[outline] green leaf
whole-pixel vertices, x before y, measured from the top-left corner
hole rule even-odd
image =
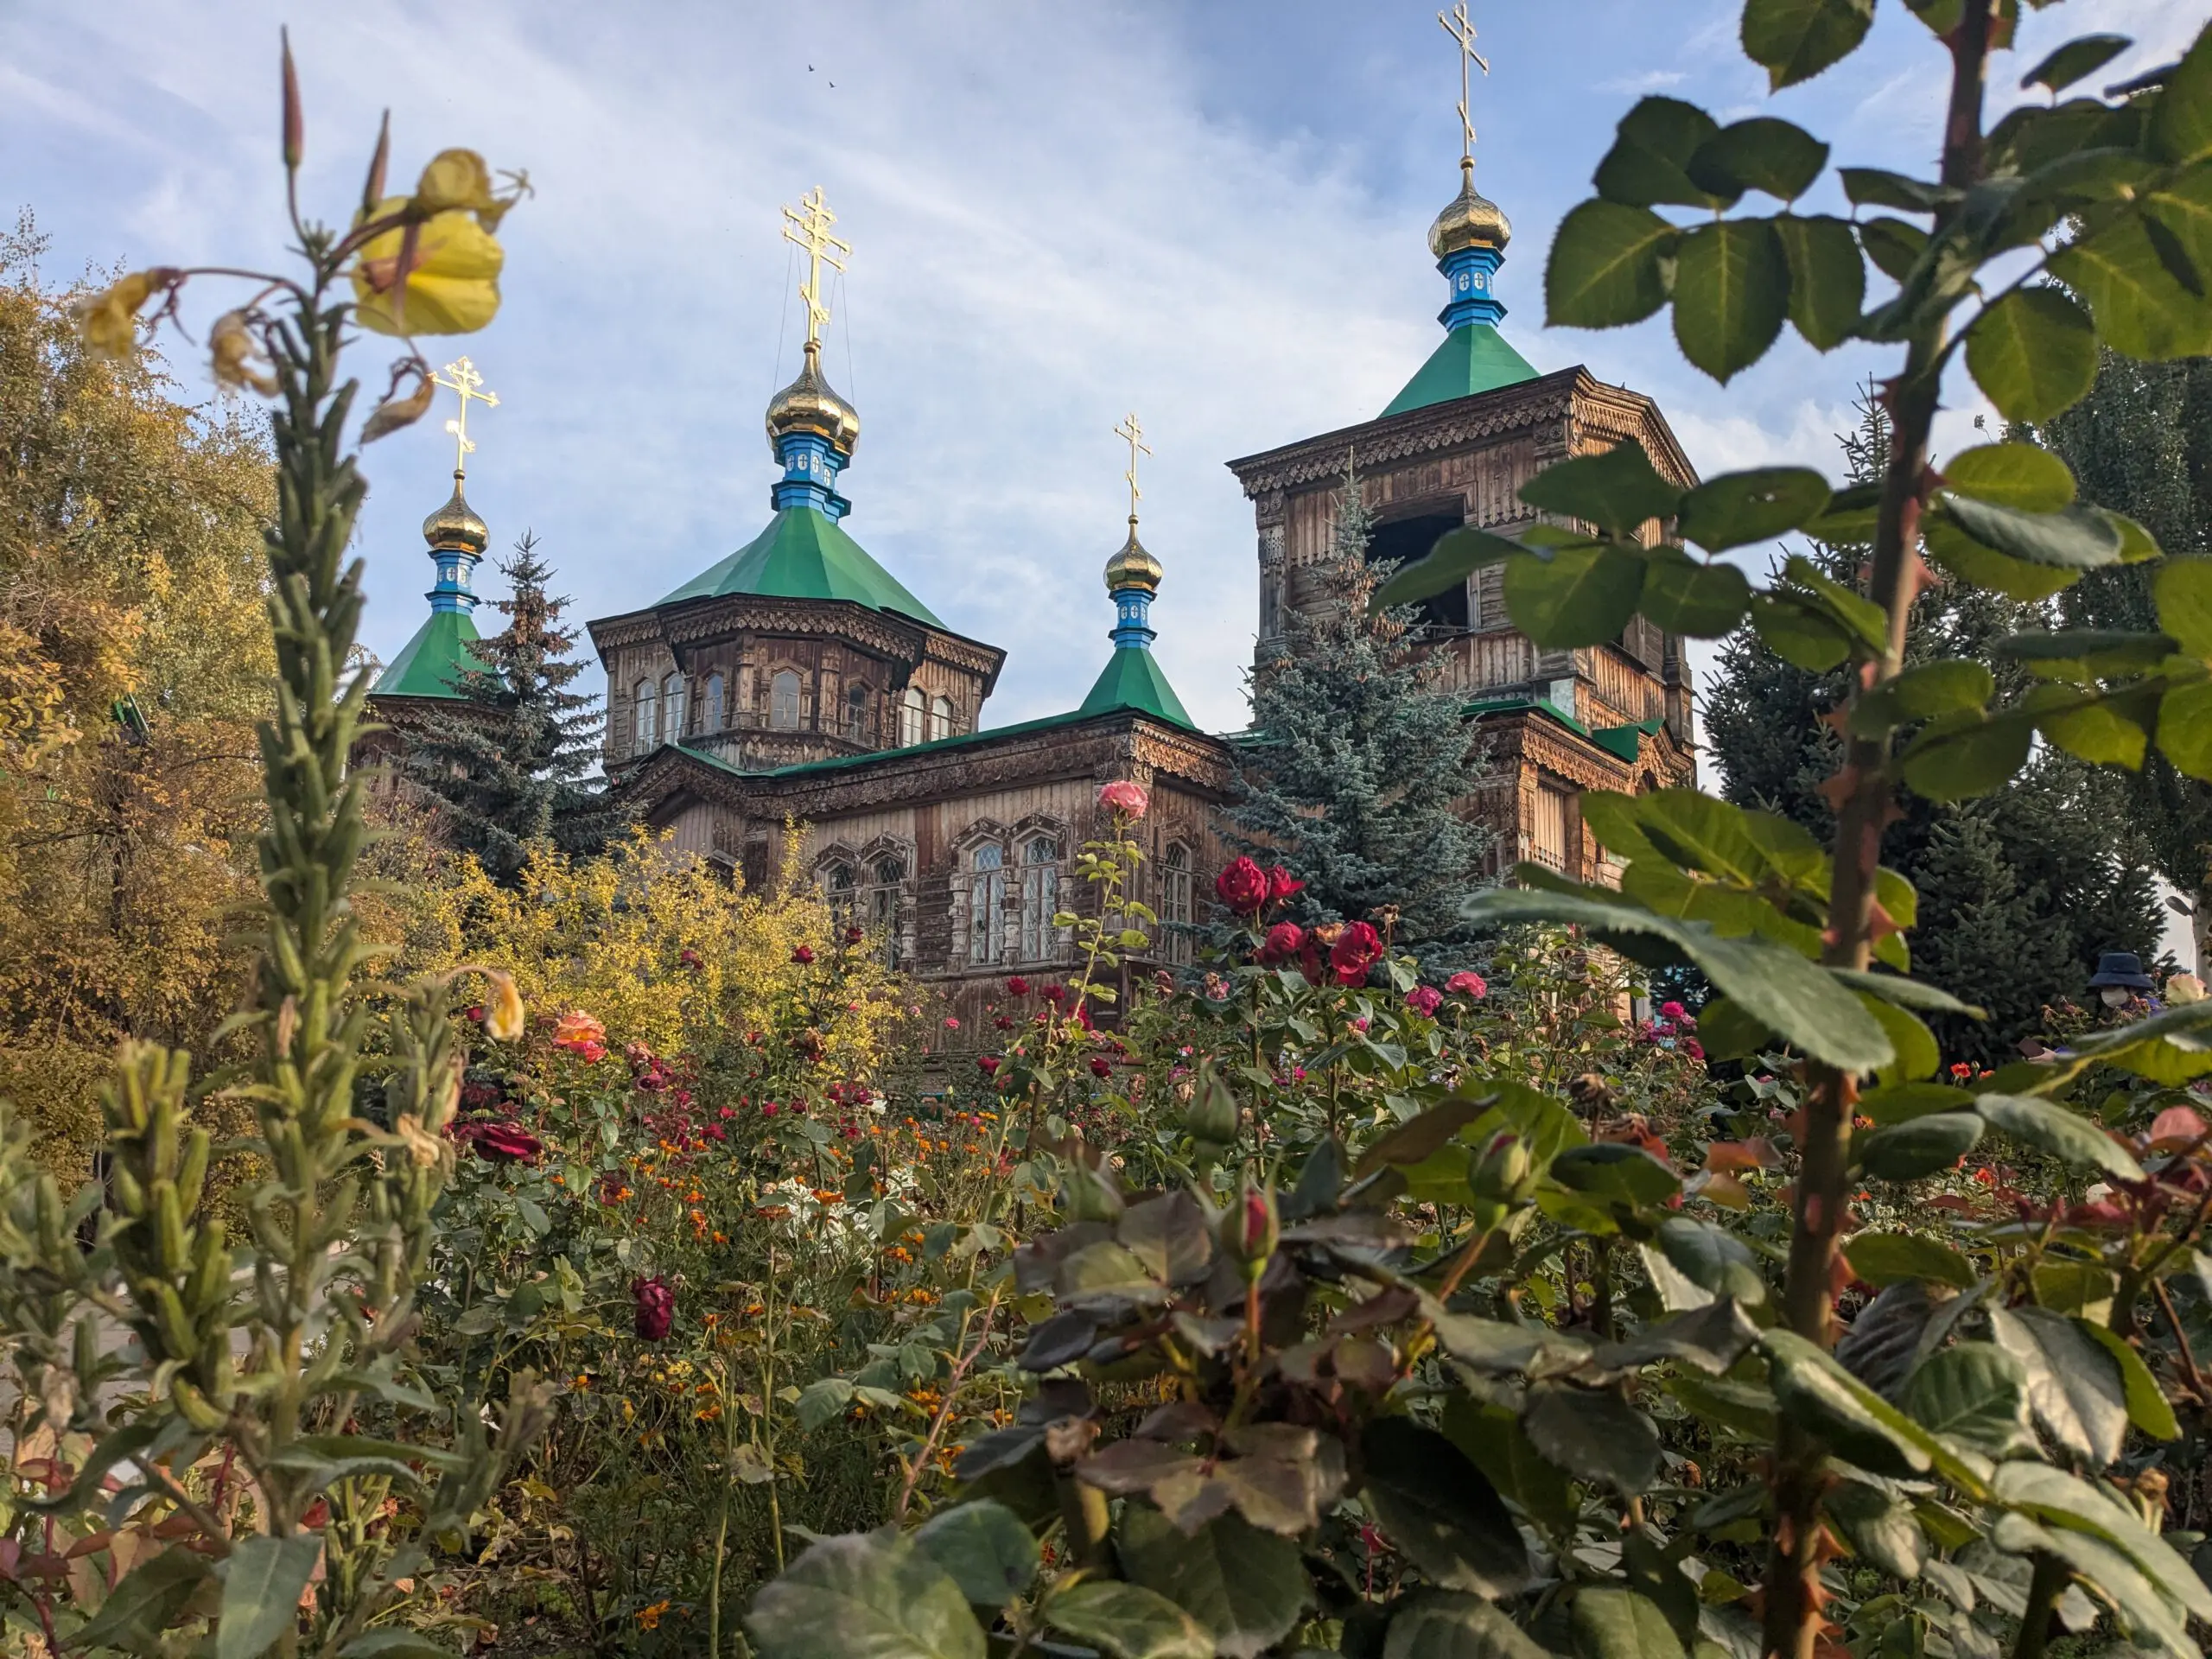
[[[1050,1598],[1042,1611],[1051,1625],[1116,1659],[1211,1659],[1216,1649],[1206,1633],[1185,1611],[1162,1595],[1134,1584],[1096,1580],[1082,1582]]]
[[[1913,213],[1933,213],[1956,200],[1960,194],[1956,189],[1883,169],[1866,168],[1843,168],[1838,170],[1846,197],[1858,207],[1885,207]]]
[[[1745,0],[1739,36],[1746,55],[1769,71],[1772,92],[1811,79],[1857,48],[1872,23],[1874,0]]]
[[[2037,1421],[2056,1442],[2100,1467],[2109,1464],[2120,1454],[2128,1422],[2125,1382],[2118,1363],[2068,1316],[2036,1306],[1989,1309],[1993,1334],[1999,1344],[2024,1366],[2028,1402]]]
[[[2181,772],[2192,778],[2212,780],[2212,683],[2199,683],[2169,691],[2160,702],[2156,736],[2158,747]]]
[[[1940,1051],[1933,1034],[1915,1014],[1866,991],[1859,992],[1862,1002],[1883,1027],[1898,1056],[1890,1066],[1880,1069],[1878,1076],[1884,1084],[1893,1084],[1931,1077],[1941,1062]]]
[[[849,1659],[861,1654],[874,1659],[984,1659],[986,1642],[958,1584],[931,1559],[895,1533],[875,1533],[824,1538],[814,1543],[787,1571],[761,1589],[744,1622],[762,1659]]]
[[[1699,1011],[1697,1036],[1709,1060],[1724,1061],[1751,1058],[1777,1046],[1773,1034],[1729,1000],[1717,996],[1708,1001]]]
[[[1753,594],[1747,612],[1762,645],[1789,664],[1812,672],[1824,672],[1840,664],[1852,654],[1853,635],[1797,594],[1768,591]]]
[[[1229,1659],[1249,1659],[1278,1642],[1295,1626],[1313,1593],[1295,1541],[1254,1528],[1233,1513],[1218,1516],[1188,1537],[1157,1510],[1132,1500],[1124,1505],[1116,1535],[1117,1551],[1128,1580],[1163,1596],[1189,1614]]]
[[[1929,722],[1901,755],[1898,766],[1907,784],[1924,798],[1950,802],[1990,793],[2004,786],[2025,763],[2035,729],[2032,717],[2011,712],[1986,719],[1971,712]]]
[[[1792,950],[1759,938],[1722,938],[1705,923],[1677,920],[1583,893],[1495,889],[1479,893],[1462,905],[1462,917],[1473,926],[1545,920],[1573,923],[1640,961],[1651,955],[1654,943],[1665,947],[1662,955],[1694,960],[1719,992],[1809,1058],[1840,1069],[1870,1072],[1896,1058],[1887,1037],[1851,991],[1822,969]]]
[[[2140,767],[2147,747],[2149,728],[2155,724],[2161,696],[2155,688],[2106,694],[2069,694],[2056,686],[2037,690],[2075,697],[2070,702],[2049,704],[2035,702],[2038,728],[2051,743],[2068,753],[2096,765],[2120,765],[2132,770]]]
[[[1961,1453],[1939,1440],[1844,1370],[1832,1355],[1794,1332],[1777,1327],[1761,1338],[1770,1362],[1770,1377],[1782,1415],[1811,1430],[1843,1458],[1872,1472],[1902,1478],[1938,1469],[1955,1482],[1975,1491],[1987,1477],[1978,1456]]]
[[[2094,379],[2097,363],[2097,330],[2088,314],[2061,288],[2045,285],[2014,289],[1980,313],[1967,330],[1965,343],[1966,363],[1973,379],[2008,420],[2037,423],[2049,421],[2087,395]]]
[[[1857,1480],[1843,1479],[1831,1487],[1823,1502],[1823,1513],[1838,1529],[1854,1554],[1895,1578],[1911,1580],[1919,1577],[1928,1557],[1928,1545],[1911,1505],[1892,1494]]]
[[[1863,1232],[1853,1235],[1845,1244],[1845,1254],[1854,1275],[1878,1289],[1905,1281],[1931,1281],[1963,1288],[1973,1285],[1979,1276],[1969,1262],[1958,1252],[1934,1240],[1911,1234]]]
[[[1999,639],[1993,647],[1996,655],[2021,662],[2038,678],[2081,684],[2109,678],[2130,678],[2157,670],[2177,648],[2177,641],[2164,634],[2087,629],[2024,632]],[[2168,561],[2153,577],[2154,592],[2157,580],[2182,560]],[[2212,636],[2207,636],[2208,649],[2212,649]]]
[[[955,1580],[971,1605],[1002,1608],[1027,1591],[1039,1564],[1039,1549],[1028,1528],[1007,1506],[989,1499],[959,1503],[934,1516],[913,1534],[913,1544]]]
[[[2152,588],[2160,627],[2176,640],[2183,652],[2212,662],[2212,556],[2177,556],[2167,559],[2152,576]]]
[[[2201,32],[2177,67],[2167,75],[2163,90],[2152,107],[2149,136],[2152,146],[2162,159],[2171,162],[2191,163],[2212,155],[2212,29]]]
[[[1847,628],[1868,650],[1878,653],[1887,646],[1888,620],[1882,608],[1853,589],[1830,579],[1805,556],[1793,554],[1784,560],[1783,573],[1788,581],[1840,625]]]
[[[2136,1427],[2155,1439],[2170,1441],[2179,1438],[2181,1431],[2172,1408],[2145,1362],[2132,1345],[2106,1325],[2078,1316],[2075,1322],[2082,1331],[2107,1351],[2120,1369],[2129,1419]]]
[[[1756,117],[1732,123],[1706,139],[1690,156],[1686,171],[1694,184],[1715,196],[1732,200],[1751,188],[1786,201],[1793,200],[1811,186],[1827,163],[1830,147],[1790,122],[1769,117]]]
[[[1530,1441],[1543,1457],[1579,1478],[1610,1486],[1626,1497],[1637,1497],[1656,1482],[1662,1462],[1659,1433],[1650,1419],[1613,1391],[1581,1389],[1569,1384],[1543,1382],[1530,1386],[1520,1419]]]
[[[2140,214],[2116,218],[2099,230],[2066,246],[2048,261],[2048,270],[2089,306],[2103,344],[2137,359],[2157,361],[2204,354],[2212,346],[2212,301],[2201,300],[2176,281],[2145,230]]]
[[[383,1627],[368,1631],[347,1643],[340,1651],[339,1659],[456,1659],[452,1650],[410,1630],[398,1627]]]
[[[1677,248],[1673,312],[1675,337],[1683,354],[1694,365],[1723,384],[1765,354],[1788,315],[1789,269],[1783,246],[1770,220],[1742,218],[1703,224],[1685,232]]]
[[[2060,1103],[2037,1096],[1988,1093],[1976,1096],[1974,1110],[1995,1129],[2077,1168],[2094,1168],[2121,1180],[2139,1181],[2146,1177],[2132,1154],[2101,1130]]]
[[[217,1659],[257,1659],[297,1624],[300,1599],[321,1554],[322,1541],[319,1535],[308,1534],[286,1537],[253,1536],[235,1544],[227,1560],[216,1647]]]
[[[1639,1147],[1622,1142],[1601,1142],[1570,1147],[1560,1153],[1552,1161],[1549,1177],[1572,1190],[1637,1208],[1662,1204],[1680,1193],[1680,1181],[1673,1172]]]
[[[1713,553],[1770,539],[1807,524],[1826,510],[1831,497],[1827,481],[1818,472],[1799,467],[1770,467],[1729,474],[1707,480],[1681,498],[1676,517],[1681,535]]]
[[[1526,1547],[1506,1505],[1489,1479],[1445,1436],[1400,1416],[1371,1421],[1361,1438],[1367,1480],[1360,1494],[1385,1531],[1424,1574],[1440,1586],[1484,1595],[1511,1595],[1529,1583],[1529,1567]]]
[[[68,1637],[69,1647],[84,1649],[118,1649],[129,1653],[158,1652],[162,1637],[200,1587],[211,1571],[208,1559],[190,1549],[168,1548],[139,1564],[118,1582],[102,1604],[98,1612]]]
[[[1872,1089],[1861,1096],[1857,1114],[1868,1117],[1877,1127],[1904,1122],[1943,1111],[1970,1110],[1974,1101],[1970,1090],[1934,1083],[1919,1083]]]
[[[1947,1112],[1922,1116],[1867,1132],[1857,1146],[1857,1157],[1868,1178],[1901,1181],[1917,1179],[1950,1167],[1980,1141],[1985,1127],[1981,1119],[1970,1112]]]
[[[1667,1261],[1695,1285],[1718,1297],[1729,1297],[1749,1306],[1765,1300],[1768,1287],[1750,1247],[1720,1227],[1690,1217],[1676,1216],[1662,1222],[1657,1230],[1657,1244]]]
[[[2019,84],[2023,89],[2041,85],[2055,94],[2095,71],[2133,44],[2128,37],[2109,34],[2094,34],[2077,38],[2060,46],[2023,77]]]
[[[2071,505],[2053,512],[2027,512],[1948,491],[1941,497],[1941,510],[1976,541],[2009,556],[2037,564],[2077,569],[2094,569],[2119,562],[2122,545],[2121,533],[2109,517],[2091,507]]]
[[[2064,461],[2050,451],[2027,442],[2004,442],[1972,447],[1948,459],[1942,468],[1946,486],[1958,494],[1982,502],[2031,514],[2056,513],[2075,502],[2076,483]]]
[[[1572,1604],[1571,1620],[1577,1659],[1682,1659],[1683,1649],[1664,1614],[1654,1602],[1627,1590],[1592,1586],[1578,1591]]]
[[[1520,487],[1519,499],[1538,511],[1580,518],[1603,532],[1624,538],[1634,536],[1647,522],[1674,517],[1684,492],[1656,472],[1641,444],[1630,439],[1598,454],[1573,457],[1543,469]]]
[[[1993,1458],[2002,1459],[2031,1444],[2028,1433],[2026,1372],[2017,1356],[1992,1342],[1961,1342],[1939,1351],[1918,1365],[1906,1381],[1899,1404],[1915,1420],[1934,1433],[1956,1439]]]
[[[1644,561],[1618,548],[1592,543],[1554,550],[1548,559],[1530,556],[1515,558],[1505,566],[1503,590],[1507,609],[1516,627],[1546,648],[1586,647],[1617,639],[1636,613],[1645,569]]]
[[[1739,569],[1726,563],[1701,563],[1675,549],[1662,546],[1649,555],[1638,604],[1643,613],[1666,632],[1700,639],[1717,639],[1729,633],[1742,621],[1751,595],[1751,584]]]
[[[1402,1602],[1392,1618],[1382,1650],[1382,1659],[1553,1659],[1498,1608],[1473,1596],[1445,1592],[1419,1592]]]
[[[2202,1653],[2167,1601],[2121,1551],[2086,1532],[2065,1526],[2044,1529],[2018,1512],[2000,1512],[1988,1536],[1995,1548],[2010,1554],[2052,1557],[2097,1589],[2119,1613],[2119,1628],[2134,1638],[2121,1652],[2139,1654],[2159,1650],[2187,1659]]]
[[[1922,528],[1926,550],[1938,568],[1968,586],[1991,590],[2030,604],[2048,597],[2070,585],[2083,573],[2079,570],[2034,564],[1996,552],[1976,541],[1951,519],[1937,512],[1923,517]]]
[[[1446,1437],[1476,1465],[1500,1493],[1557,1539],[1571,1538],[1580,1510],[1566,1473],[1543,1458],[1522,1428],[1516,1413],[1504,1406],[1479,1402],[1465,1392],[1456,1390],[1447,1398],[1440,1426]]]
[[[2197,1619],[2212,1621],[2212,1592],[2169,1542],[2149,1528],[2109,1488],[2094,1484],[2037,1459],[2016,1459],[1999,1465],[1992,1485],[1994,1502],[2049,1522],[2100,1536],[2131,1560],[2158,1588]]]
[[[1819,351],[1827,352],[1850,337],[1859,322],[1865,299],[1865,261],[1849,222],[1829,216],[1784,215],[1771,221],[1788,262],[1789,278],[1789,318],[1803,339]]]
[[[1544,274],[1548,325],[1598,328],[1622,326],[1649,317],[1665,304],[1673,280],[1673,251],[1680,234],[1674,226],[1649,209],[1594,198],[1575,207],[1561,223],[1553,242]]]
[[[1681,99],[1647,95],[1618,123],[1616,140],[1599,164],[1592,181],[1601,197],[1610,203],[1641,207],[1668,204],[1707,207],[1725,206],[1734,194],[1710,191],[1692,181],[1687,168],[1699,149],[1719,130],[1707,112]]]
[[[1851,708],[1849,724],[1853,735],[1876,737],[1902,724],[1965,709],[1980,710],[1995,693],[1995,677],[1985,665],[1970,660],[1951,659],[1919,664],[1861,696]]]
[[[803,1389],[794,1410],[802,1431],[810,1433],[838,1417],[853,1400],[854,1384],[845,1377],[830,1376],[818,1379]]]
[[[1926,250],[1929,239],[1927,232],[1906,221],[1888,216],[1879,216],[1857,223],[1856,229],[1866,256],[1886,276],[1901,283],[1911,276]]]
[[[2072,1045],[2075,1058],[2062,1070],[2054,1067],[2050,1086],[2060,1086],[2094,1063],[2113,1065],[2158,1083],[2178,1085],[2212,1070],[2212,1001],[2174,1006],[2124,1026],[2077,1036]]]
[[[1900,1007],[1922,1011],[1955,1014],[1979,1020],[1986,1018],[1986,1011],[1967,1002],[1929,982],[1911,979],[1899,974],[1840,969],[1831,970],[1838,979],[1860,991],[1875,995]],[[1884,897],[1892,916],[1902,925],[1910,925],[1901,908]]]
[[[1376,591],[1368,605],[1370,616],[1399,606],[1410,605],[1457,588],[1477,569],[1528,553],[1519,544],[1470,525],[1448,532],[1437,541],[1427,556],[1397,570]]]

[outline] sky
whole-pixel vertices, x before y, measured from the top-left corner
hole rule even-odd
[[[1458,54],[1423,0],[821,0],[797,8],[741,0],[440,0],[283,6],[255,0],[11,0],[0,9],[0,208],[29,207],[49,240],[46,280],[152,264],[269,266],[283,259],[276,71],[278,25],[289,22],[308,113],[304,205],[332,220],[351,213],[382,108],[391,110],[396,182],[451,144],[528,171],[537,193],[506,219],[503,308],[481,334],[424,345],[435,365],[467,352],[501,404],[472,412],[469,495],[500,550],[531,529],[581,620],[641,609],[754,537],[769,516],[766,400],[796,372],[804,325],[779,209],[819,184],[855,251],[834,292],[824,367],[862,416],[846,528],[953,628],[1009,652],[986,726],[1071,709],[1103,663],[1112,616],[1099,575],[1125,529],[1123,414],[1143,421],[1143,540],[1166,565],[1156,650],[1195,720],[1212,730],[1241,728],[1258,585],[1252,512],[1223,462],[1374,416],[1433,348],[1444,295],[1424,234],[1459,184]],[[1771,111],[1832,142],[1837,162],[1931,171],[1946,60],[1897,0],[1884,0],[1870,44],[1844,67],[1773,99],[1736,45],[1734,0],[1475,0],[1471,8],[1492,73],[1475,86],[1479,183],[1515,226],[1499,286],[1508,337],[1544,372],[1574,365],[1655,397],[1701,473],[1789,460],[1834,470],[1855,386],[1885,361],[1864,347],[1817,356],[1794,337],[1724,388],[1681,360],[1663,319],[1601,334],[1542,327],[1543,254],[1630,105],[1646,92],[1693,99],[1723,121]],[[418,524],[445,498],[453,452],[440,416],[372,447],[358,545],[367,568],[366,645],[387,658],[422,620],[431,572]],[[2049,45],[2094,29],[2138,40],[2101,80],[2171,60],[2207,16],[2201,0],[2075,0],[2027,16],[2020,50],[1997,65],[1992,117]],[[1959,385],[1938,447],[1969,442],[1978,401]],[[240,296],[199,283],[185,309],[200,324]],[[188,345],[169,339],[188,397],[209,397]],[[353,366],[380,389],[385,342],[368,340]]]

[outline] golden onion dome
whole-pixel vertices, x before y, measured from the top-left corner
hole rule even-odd
[[[798,378],[774,396],[767,409],[766,421],[772,451],[777,440],[791,433],[808,433],[824,438],[841,456],[849,460],[857,442],[861,419],[849,404],[830,388],[820,372],[817,347],[810,342],[802,370]]]
[[[1502,251],[1510,239],[1510,226],[1501,208],[1475,189],[1471,162],[1463,162],[1463,184],[1459,194],[1439,213],[1429,232],[1429,245],[1434,257],[1440,259],[1455,251],[1471,247],[1486,247]]]
[[[1104,571],[1105,584],[1109,594],[1128,588],[1140,588],[1150,594],[1156,594],[1165,572],[1159,560],[1142,546],[1137,537],[1135,518],[1131,518],[1128,537],[1121,549],[1109,560]]]
[[[423,520],[423,533],[431,549],[459,549],[481,556],[488,544],[488,527],[467,503],[463,490],[464,475],[458,470],[454,473],[455,486],[449,500]]]

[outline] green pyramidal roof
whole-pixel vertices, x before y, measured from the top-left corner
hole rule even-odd
[[[468,648],[480,639],[474,624],[467,611],[435,611],[384,670],[372,689],[373,695],[454,698],[461,695],[454,685],[467,672],[483,670],[485,665]]]
[[[1412,378],[1382,413],[1387,416],[1539,378],[1535,370],[1491,325],[1477,322],[1452,330]]]
[[[1117,647],[1077,713],[1078,719],[1128,709],[1161,718],[1190,729],[1196,728],[1150,650],[1135,646]]]
[[[881,611],[899,613],[941,629],[945,626],[830,518],[811,507],[794,506],[779,511],[765,531],[751,542],[658,601],[660,607],[696,598],[738,595],[849,601]]]

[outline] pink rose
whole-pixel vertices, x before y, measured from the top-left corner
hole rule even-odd
[[[1433,987],[1423,985],[1415,987],[1406,994],[1406,1005],[1426,1017],[1433,1017],[1443,1001],[1443,994]]]
[[[1463,995],[1478,999],[1486,997],[1487,983],[1478,973],[1463,970],[1451,976],[1446,982],[1446,991]]]
[[[1122,814],[1133,822],[1142,819],[1148,807],[1148,797],[1142,787],[1129,780],[1116,780],[1107,784],[1099,790],[1098,804],[1103,809]]]

